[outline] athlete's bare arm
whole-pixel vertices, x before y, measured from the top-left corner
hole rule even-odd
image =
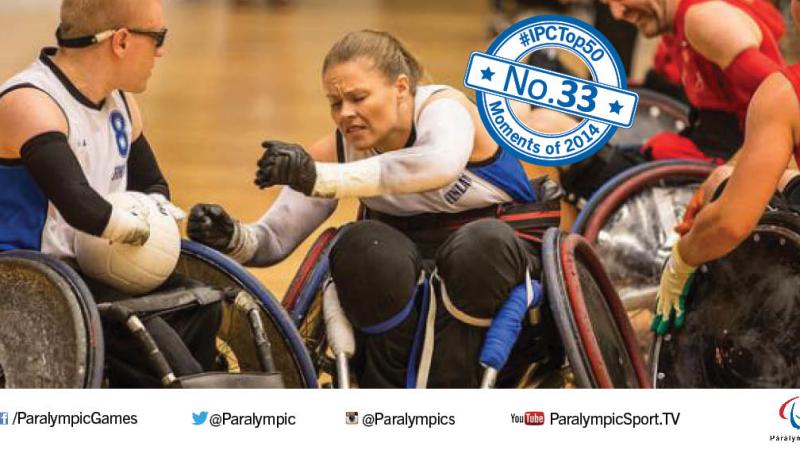
[[[112,240],[140,245],[146,241],[149,234],[147,222],[128,211],[115,209],[90,186],[66,139],[69,132],[67,120],[62,110],[47,94],[33,88],[22,88],[11,92],[0,98],[0,157],[15,159],[21,158],[34,180],[50,202],[57,208],[68,224],[83,232],[108,238]]]
[[[760,29],[754,20],[743,11],[722,1],[712,1],[693,6],[687,11],[685,30],[687,39],[695,50],[722,69],[726,69],[735,58],[743,51],[749,48],[758,48],[761,44],[763,37]]]
[[[695,266],[720,257],[730,252],[744,240],[757,223],[782,176],[792,155],[795,143],[800,142],[800,105],[789,81],[781,74],[774,74],[767,78],[754,95],[748,110],[745,141],[733,173],[726,188],[719,199],[701,210],[692,229],[679,243],[679,250],[686,263]]]
[[[68,124],[63,112],[53,100],[45,93],[33,88],[22,88],[13,91],[0,98],[0,158],[13,159],[20,159],[20,148],[33,137],[49,132],[55,132],[68,133]]]

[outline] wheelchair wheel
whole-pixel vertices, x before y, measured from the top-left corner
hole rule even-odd
[[[98,313],[89,290],[76,271],[60,260],[33,251],[11,251],[0,254],[0,284],[4,294],[0,300],[0,388],[98,388],[102,384],[104,347],[102,329]]]
[[[317,377],[310,357],[301,337],[292,321],[278,301],[248,272],[239,265],[222,254],[195,242],[183,241],[176,272],[190,278],[201,281],[213,287],[222,288],[234,287],[244,290],[261,303],[261,317],[271,344],[276,367],[283,375],[285,386],[291,388],[317,388]],[[234,314],[233,309],[226,307],[223,312],[223,322],[218,336],[229,348],[241,371],[260,371],[261,366],[256,353],[256,348],[249,331],[247,320]]]
[[[322,308],[322,283],[329,274],[329,263],[328,256],[338,234],[338,230],[334,228],[329,228],[322,233],[312,245],[291,282],[282,303],[295,324],[310,355],[320,384],[328,385],[336,378],[335,361],[329,350]]]
[[[544,276],[547,292],[547,301],[555,319],[576,385],[584,388],[651,387],[644,362],[639,353],[636,338],[620,301],[599,259],[587,241],[575,234],[567,235],[552,227],[545,235],[543,249]]]
[[[638,87],[633,89],[639,96],[639,101],[632,128],[619,128],[611,139],[609,144],[619,147],[637,147],[642,145],[652,136],[660,132],[667,131],[681,132],[688,124],[689,106],[672,98],[643,87]]]
[[[653,384],[659,388],[794,388],[800,383],[800,344],[795,335],[800,325],[800,215],[783,212],[768,212],[747,240],[731,253],[700,268],[694,277],[686,303],[686,318],[682,328],[671,332],[658,340],[653,356]]]
[[[672,230],[681,221],[686,205],[699,185],[713,170],[715,166],[697,161],[672,160],[647,163],[627,170],[606,183],[587,203],[573,225],[572,232],[580,234],[594,246],[626,308],[634,309],[652,306],[662,267],[679,235]]]

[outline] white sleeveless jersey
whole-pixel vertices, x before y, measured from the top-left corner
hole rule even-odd
[[[524,202],[535,202],[533,191],[519,161],[498,147],[497,153],[490,160],[478,163],[469,163],[453,182],[439,189],[416,193],[360,198],[361,202],[369,209],[396,216],[408,216],[425,213],[455,213],[513,201]],[[406,147],[414,146],[422,105],[434,94],[443,90],[453,88],[443,85],[427,85],[418,87],[416,93],[412,135]],[[337,155],[340,163],[352,162],[380,155],[376,150],[360,151],[351,147],[337,129]]]
[[[56,48],[47,48],[42,51],[40,58],[25,70],[19,73],[0,86],[0,95],[22,87],[33,87],[49,95],[62,110],[68,122],[68,141],[91,187],[104,197],[110,193],[127,190],[127,162],[132,136],[132,122],[126,102],[121,91],[115,91],[100,104],[96,106],[78,90],[50,59],[56,52]],[[73,257],[75,231],[61,216],[52,203],[29,206],[33,209],[41,209],[41,211],[27,211],[27,214],[42,215],[41,229],[24,230],[26,234],[30,231],[30,245],[23,246],[59,257]],[[3,189],[31,190],[24,182],[17,182],[14,186],[4,185]],[[0,180],[13,178],[0,172]],[[30,195],[22,191],[20,195]],[[35,248],[37,240],[40,248]],[[54,172],[53,177],[60,176]]]

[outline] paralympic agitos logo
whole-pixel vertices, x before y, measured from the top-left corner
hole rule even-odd
[[[795,429],[800,430],[800,424],[798,420],[800,419],[800,415],[795,414],[795,407],[798,402],[796,401],[800,396],[796,396],[791,398],[782,404],[779,410],[779,416],[785,420],[789,420],[791,426]]]

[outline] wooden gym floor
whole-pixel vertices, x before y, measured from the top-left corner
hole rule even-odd
[[[369,28],[391,31],[401,38],[424,64],[431,82],[448,84],[463,90],[464,69],[470,52],[487,48],[488,1],[370,0],[355,0],[344,3],[319,0],[293,0],[289,6],[276,8],[255,0],[243,7],[226,0],[168,0],[164,2],[169,33],[165,57],[158,61],[147,92],[139,97],[145,120],[145,131],[170,182],[175,203],[187,210],[197,202],[220,203],[239,220],[255,221],[274,199],[278,189],[260,191],[252,184],[262,139],[278,139],[307,145],[334,129],[321,88],[320,73],[321,61],[332,43],[348,31]],[[0,10],[0,78],[4,80],[31,63],[41,47],[54,44],[53,34],[58,22],[58,0],[2,0]],[[280,299],[317,232],[285,261],[271,268],[252,270],[257,276]],[[357,202],[344,200],[332,218],[319,230],[353,220]],[[530,167],[531,176],[542,169]]]

